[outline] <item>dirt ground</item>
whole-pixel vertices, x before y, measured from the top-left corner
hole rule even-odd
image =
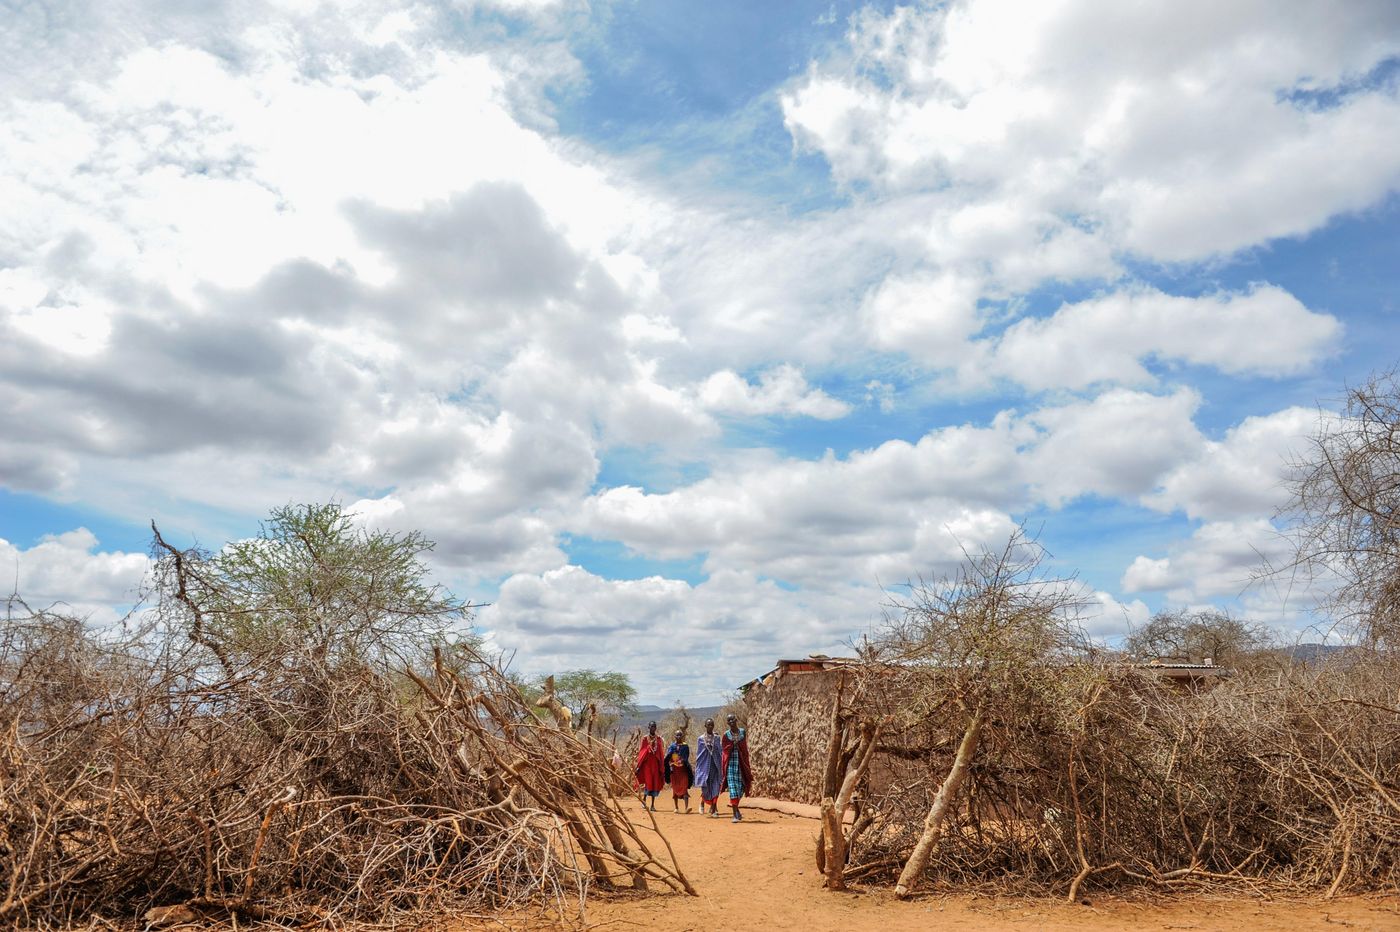
[[[591,899],[588,910],[589,929],[664,929],[670,932],[725,932],[744,929],[861,932],[901,932],[932,929],[1098,930],[1121,929],[1224,930],[1400,930],[1400,898],[1346,898],[1330,902],[1265,899],[1244,894],[1234,897],[1178,896],[1155,905],[1087,894],[1092,905],[1074,906],[1041,900],[1017,901],[935,893],[912,902],[899,902],[885,890],[863,889],[841,895],[824,892],[813,863],[813,845],[818,828],[815,820],[772,811],[750,810],[740,825],[723,819],[658,811],[656,818],[700,897],[658,896],[647,898]]]

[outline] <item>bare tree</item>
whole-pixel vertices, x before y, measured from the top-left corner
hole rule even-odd
[[[683,702],[677,700],[673,708],[669,710],[661,720],[659,730],[663,737],[668,741],[676,731],[681,731],[688,740],[692,730],[692,715]]]
[[[1291,484],[1292,498],[1281,514],[1291,522],[1297,558],[1291,567],[1323,581],[1333,589],[1332,610],[1337,621],[1351,624],[1362,639],[1373,645],[1393,644],[1400,635],[1400,370],[1393,369],[1347,391],[1341,416],[1323,416],[1309,452],[1295,463]]]
[[[1201,611],[1180,610],[1172,612],[1159,612],[1144,625],[1132,631],[1125,640],[1124,647],[1129,656],[1141,661],[1159,660],[1164,662],[1201,663],[1209,660],[1223,666],[1238,667],[1248,665],[1258,653],[1271,646],[1272,640],[1268,628],[1259,623],[1233,617],[1226,612],[1213,610]]]
[[[1012,720],[1028,699],[1033,702],[1038,685],[1073,659],[1083,656],[1087,646],[1077,619],[1085,598],[1075,580],[1053,578],[1042,572],[1044,550],[1019,528],[1000,549],[969,557],[957,573],[940,581],[913,586],[909,600],[895,603],[895,613],[877,645],[889,662],[898,664],[923,685],[915,693],[929,704],[954,703],[964,717],[962,736],[950,766],[925,817],[923,829],[900,874],[895,891],[899,898],[911,895],[923,875],[977,753],[984,729],[991,719]],[[927,713],[916,700],[906,713],[916,716]]]
[[[821,829],[816,852],[818,870],[824,875],[827,888],[834,891],[846,889],[846,873],[849,851],[873,823],[873,812],[863,809],[856,793],[868,773],[878,747],[881,731],[887,721],[863,703],[864,688],[871,678],[858,672],[854,677],[856,684],[851,693],[847,694],[847,676],[843,670],[833,705],[821,804]],[[855,811],[851,830],[846,830],[846,815]]]
[[[566,731],[572,730],[572,712],[558,700],[557,695],[554,675],[549,675],[544,681],[542,693],[534,702],[534,707],[546,709],[557,727]]]

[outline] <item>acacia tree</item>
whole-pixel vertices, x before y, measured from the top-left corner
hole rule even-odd
[[[1330,606],[1338,619],[1350,623],[1363,640],[1373,646],[1392,645],[1400,638],[1400,370],[1393,369],[1347,391],[1341,415],[1323,417],[1308,452],[1295,462],[1290,484],[1291,498],[1281,516],[1290,522],[1297,556],[1290,566],[1328,584],[1333,593]]]
[[[364,528],[336,503],[320,505],[289,505],[273,510],[256,537],[230,543],[213,554],[195,549],[181,551],[167,542],[153,522],[157,606],[163,618],[213,653],[230,674],[294,653],[299,659],[328,668],[342,662],[401,662],[445,641],[456,626],[469,620],[472,607],[429,580],[424,557],[434,546],[418,531],[402,534]]]
[[[928,810],[921,833],[903,867],[896,885],[896,896],[909,897],[921,879],[968,774],[989,721],[1014,721],[1027,706],[1036,704],[1039,692],[1072,661],[1084,657],[1088,646],[1077,617],[1086,600],[1082,588],[1073,579],[1053,578],[1041,570],[1046,552],[1020,528],[999,548],[968,557],[957,572],[939,581],[912,586],[909,598],[896,602],[884,632],[875,640],[874,649],[913,681],[915,700],[904,713],[917,718],[950,701],[961,711],[965,724],[953,760]]]
[[[636,691],[625,673],[610,671],[601,672],[590,669],[577,669],[553,675],[554,693],[560,702],[575,713],[574,720],[577,727],[591,734],[602,734],[622,716],[634,712],[636,707]],[[545,678],[541,677],[537,684],[543,684]]]
[[[430,581],[424,557],[433,544],[417,532],[401,534],[365,528],[335,503],[322,505],[290,505],[274,510],[255,537],[228,544],[216,552],[179,549],[167,542],[153,522],[157,617],[203,650],[242,694],[257,729],[280,746],[289,740],[317,764],[326,786],[337,794],[355,793],[360,772],[354,738],[336,724],[356,718],[362,705],[376,700],[353,687],[367,675],[395,679],[412,695],[404,669],[425,668],[436,651],[439,661],[464,670],[474,651],[458,652],[472,607]]]
[[[1124,650],[1136,660],[1155,660],[1186,663],[1201,663],[1208,659],[1220,665],[1234,667],[1248,665],[1253,655],[1272,645],[1268,629],[1263,624],[1233,617],[1226,612],[1214,610],[1198,611],[1180,610],[1172,612],[1159,612],[1144,625],[1130,632],[1124,643]]]

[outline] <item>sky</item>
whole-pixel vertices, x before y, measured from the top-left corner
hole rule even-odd
[[[1107,644],[1160,610],[1216,606],[1310,640],[1309,596],[1254,579],[1260,562],[1287,556],[1278,525],[1288,467],[1347,386],[1400,361],[1400,6],[1391,0],[1176,2],[958,0],[918,5],[607,0],[238,0],[20,0],[0,8],[0,574],[34,605],[64,602],[96,624],[110,624],[139,597],[154,519],[169,538],[210,548],[252,534],[274,506],[337,500],[371,527],[422,531],[435,542],[433,575],[481,607],[474,624],[526,674],[587,667],[627,672],[644,702],[710,704],[783,657],[836,651],[873,627],[909,580],[936,578],[1023,523],[1039,534],[1054,572],[1075,573],[1093,596],[1086,627]]]

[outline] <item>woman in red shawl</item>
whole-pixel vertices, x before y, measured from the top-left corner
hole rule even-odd
[[[750,791],[752,780],[747,743],[746,730],[739,727],[735,715],[731,714],[727,716],[727,729],[722,738],[722,757],[721,766],[725,776],[730,804],[733,811],[733,823],[742,821],[739,807],[741,798]]]
[[[636,785],[642,789],[644,808],[647,808],[647,798],[650,797],[650,811],[655,811],[657,798],[664,784],[664,752],[661,738],[656,734],[657,724],[653,721],[648,724],[648,734],[641,739],[635,773]]]

